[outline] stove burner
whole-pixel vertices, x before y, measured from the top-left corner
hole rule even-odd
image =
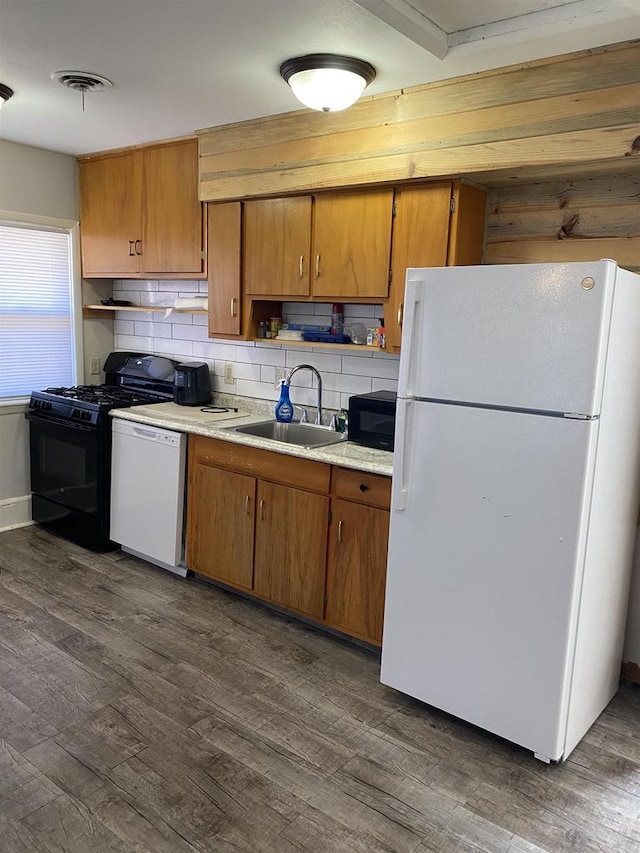
[[[75,400],[102,407],[126,406],[145,403],[160,402],[158,396],[141,390],[131,390],[122,387],[102,384],[103,385],[81,385],[67,388],[63,387],[53,387],[44,389],[44,393]]]

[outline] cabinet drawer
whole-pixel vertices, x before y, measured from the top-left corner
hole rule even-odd
[[[285,485],[297,487],[310,491],[329,493],[330,465],[272,451],[191,434],[189,448],[196,461],[217,466]]]
[[[391,478],[350,469],[333,468],[333,493],[338,497],[389,510],[391,494]]]

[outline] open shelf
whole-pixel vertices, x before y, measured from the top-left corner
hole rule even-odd
[[[125,306],[111,305],[107,306],[100,304],[91,304],[83,306],[86,311],[108,311],[112,312],[116,311],[131,312],[165,312],[170,310],[175,313],[208,314],[207,309],[197,308],[175,308],[172,306],[143,306],[131,305]]]
[[[281,339],[257,338],[253,338],[255,343],[263,345],[276,345],[288,347],[319,349],[317,348],[336,350],[334,349],[356,350],[362,352],[366,351],[373,352],[386,353],[387,351],[376,346],[341,343],[305,341]]]

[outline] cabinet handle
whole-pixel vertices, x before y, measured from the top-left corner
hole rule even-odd
[[[135,256],[135,241],[131,240],[129,240],[129,255],[130,257]]]
[[[317,279],[320,275],[320,261],[321,257],[320,254],[316,254],[315,265],[315,275]]]
[[[232,317],[233,317],[237,316],[236,307],[237,300],[236,296],[231,298],[230,307],[230,313]]]
[[[342,542],[342,532],[343,522],[341,519],[338,524],[338,543],[341,544]]]
[[[264,501],[262,498],[259,503],[259,513],[260,521],[264,521]]]
[[[402,326],[403,316],[403,310],[404,306],[403,302],[400,302],[398,306],[397,315],[397,324],[398,326]]]
[[[302,278],[304,277],[304,255],[301,254],[299,260],[299,277]]]
[[[246,494],[245,499],[245,512],[248,516],[250,513],[250,496]]]
[[[139,239],[135,241],[135,245],[136,255],[140,255],[142,254],[141,249],[141,239],[140,241]]]

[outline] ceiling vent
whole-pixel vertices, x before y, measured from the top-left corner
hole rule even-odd
[[[51,75],[52,79],[57,81],[66,87],[80,92],[82,96],[82,108],[84,112],[84,97],[86,92],[97,92],[104,91],[113,87],[112,82],[106,78],[99,75],[88,72],[80,71],[64,70],[55,72]]]

